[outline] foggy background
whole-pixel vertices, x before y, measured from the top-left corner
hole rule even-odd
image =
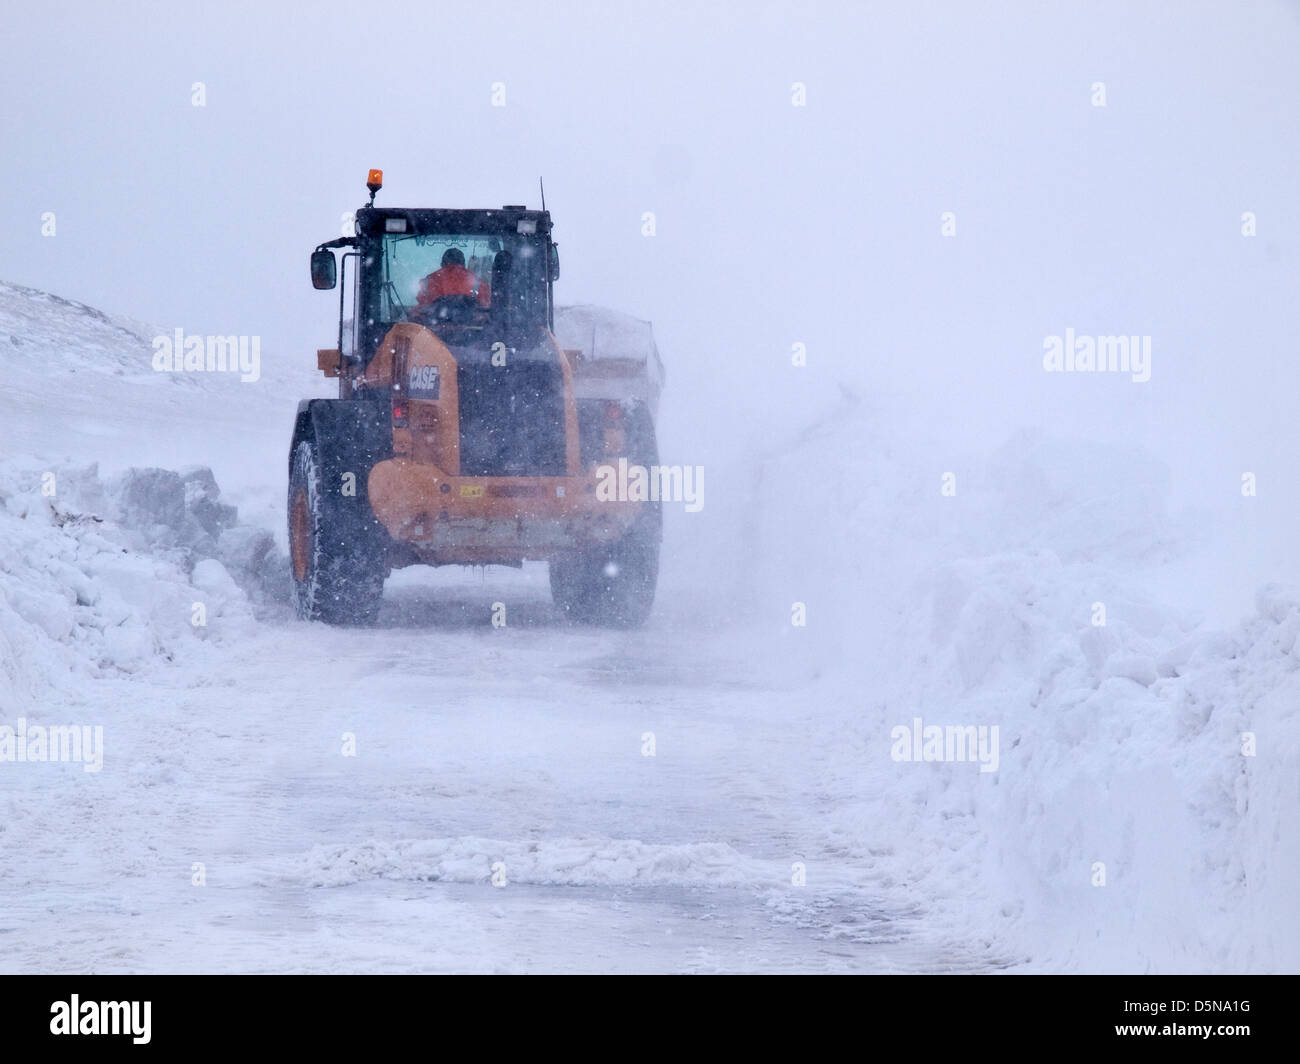
[[[263,362],[314,364],[314,348],[333,344],[337,296],[309,288],[307,252],[339,234],[342,214],[363,204],[366,169],[384,168],[383,206],[539,206],[536,180],[544,175],[563,265],[558,301],[602,303],[652,321],[668,372],[660,433],[662,459],[709,468],[703,515],[669,514],[670,534],[724,548],[743,502],[726,476],[741,456],[780,445],[847,395],[916,426],[947,457],[935,471],[962,470],[1023,426],[1150,451],[1169,464],[1175,502],[1214,511],[1233,536],[1197,594],[1227,615],[1246,604],[1258,580],[1295,577],[1295,369],[1300,9],[1285,3],[951,4],[731,3],[439,5],[435,4],[41,4],[5,20],[0,99],[2,276],[171,330],[262,336]],[[1066,331],[1152,335],[1152,379],[1043,372],[1043,338]],[[1242,508],[1241,472],[1257,474],[1260,496]],[[41,237],[41,212],[57,213],[57,237]],[[942,212],[956,212],[956,237],[940,236]],[[808,367],[790,366],[792,344],[806,344]],[[1258,236],[1240,235],[1244,211],[1256,213]],[[207,106],[191,106],[192,83],[204,82]],[[1104,82],[1107,106],[1092,107],[1092,83]],[[794,82],[806,85],[806,107],[791,106]],[[642,236],[643,212],[655,212],[656,236]],[[491,106],[495,82],[505,84],[506,107]]]

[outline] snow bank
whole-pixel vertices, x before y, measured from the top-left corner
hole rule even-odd
[[[35,362],[31,368],[44,374],[65,377],[81,374],[142,378],[147,381],[162,379],[151,373],[153,329],[130,319],[115,317],[80,302],[0,280],[0,351],[7,347],[6,362],[16,363],[16,369]]]
[[[0,602],[0,688],[5,713],[37,705],[52,692],[77,701],[85,697],[84,680],[109,675],[135,674],[178,661],[197,643],[235,638],[253,619],[253,606],[272,608],[285,577],[285,558],[275,553],[268,531],[238,524],[237,511],[219,501],[219,491],[209,470],[132,469],[104,483],[95,465],[59,468],[23,461],[0,464]]]
[[[992,929],[987,951],[1016,963],[1086,971],[1272,971],[1300,969],[1300,913],[1292,898],[1300,864],[1300,833],[1293,814],[1300,796],[1299,649],[1300,595],[1274,586],[1261,590],[1256,613],[1225,633],[1205,629],[1193,589],[1171,603],[1162,571],[1197,548],[1202,529],[1167,510],[1168,470],[1148,456],[1082,441],[1019,432],[985,457],[946,449],[924,430],[881,418],[851,395],[803,434],[772,448],[753,474],[756,521],[746,537],[759,571],[749,573],[750,605],[770,635],[772,682],[802,676],[817,707],[806,714],[828,756],[822,785],[831,801],[824,846],[898,895],[937,897],[931,917],[958,939]],[[995,772],[970,763],[895,761],[892,731],[918,718],[926,725],[998,726],[1000,758]],[[790,624],[793,601],[806,604],[807,628]],[[770,504],[797,483],[799,506]]]

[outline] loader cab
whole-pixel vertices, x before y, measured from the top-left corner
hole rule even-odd
[[[364,207],[356,213],[356,238],[342,242],[355,250],[345,254],[343,264],[344,284],[352,283],[351,336],[343,336],[343,350],[352,360],[367,364],[384,336],[395,323],[411,321],[428,327],[448,342],[471,343],[486,337],[503,340],[511,347],[532,347],[540,340],[543,330],[553,328],[553,284],[558,275],[558,254],[552,241],[550,213],[515,207],[487,210],[412,209]],[[451,249],[460,253],[454,257],[474,278],[472,292],[424,303],[426,279],[437,274]],[[313,267],[313,283],[327,267]]]

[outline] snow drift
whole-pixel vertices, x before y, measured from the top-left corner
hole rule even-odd
[[[785,618],[794,599],[807,603],[808,630],[785,627],[772,647],[785,668],[798,668],[814,692],[837,803],[827,831],[863,866],[887,872],[908,894],[934,897],[934,916],[961,934],[985,936],[994,953],[1030,967],[1087,971],[1288,971],[1300,968],[1300,914],[1289,895],[1300,871],[1300,833],[1292,813],[1300,796],[1300,591],[1270,585],[1259,589],[1256,612],[1225,632],[1205,625],[1194,586],[1175,589],[1168,576],[1217,564],[1197,515],[1170,512],[1167,469],[1153,457],[1084,440],[1017,432],[988,456],[962,455],[953,495],[942,491],[955,454],[895,411],[849,397],[760,465],[754,502],[763,516],[748,541],[762,572],[749,580],[751,607]],[[918,718],[931,725],[998,726],[1001,764],[993,774],[970,764],[893,761],[891,731]],[[766,487],[796,482],[812,505],[796,514],[762,503]]]

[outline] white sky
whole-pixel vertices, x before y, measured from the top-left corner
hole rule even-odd
[[[1300,209],[1300,10],[1294,2],[919,4],[915,3],[688,3],[36,4],[10,9],[0,30],[1,276],[170,328],[262,336],[264,357],[311,360],[333,335],[334,297],[309,288],[306,255],[317,242],[338,235],[340,214],[363,203],[367,167],[386,170],[382,204],[412,206],[535,205],[542,173],[563,256],[562,302],[600,302],[653,320],[669,372],[667,452],[691,462],[756,431],[770,436],[846,385],[909,407],[938,431],[996,446],[1020,423],[1152,447],[1187,485],[1232,483],[1247,468],[1275,487],[1300,482],[1295,467]],[[1041,370],[1042,338],[1065,330],[1153,336],[1153,381],[1051,376]],[[788,366],[793,342],[808,344],[809,368]],[[957,238],[940,237],[940,213],[957,212]],[[1259,236],[1240,236],[1241,212],[1257,213]],[[57,212],[57,237],[41,237],[41,212]],[[1090,106],[1092,82],[1105,82],[1108,106]],[[807,107],[791,106],[792,82],[807,84]],[[642,212],[655,211],[658,235],[641,236]],[[206,83],[206,108],[190,106],[194,81]],[[491,84],[505,82],[507,106],[491,107]]]

